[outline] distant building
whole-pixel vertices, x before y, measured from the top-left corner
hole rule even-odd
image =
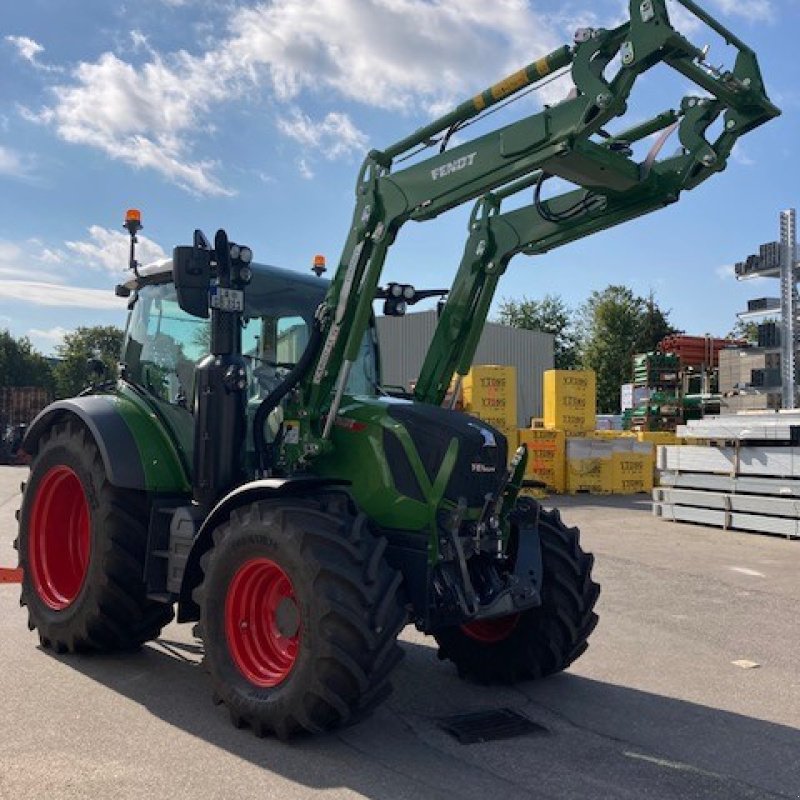
[[[473,364],[487,364],[510,365],[517,368],[517,394],[518,426],[528,427],[532,416],[542,416],[543,371],[554,368],[554,335],[546,333],[519,329],[495,323],[487,323],[482,334]],[[381,353],[382,380],[386,384],[408,388],[410,383],[417,379],[426,353],[434,334],[437,318],[435,310],[407,314],[402,317],[377,317],[377,327]]]

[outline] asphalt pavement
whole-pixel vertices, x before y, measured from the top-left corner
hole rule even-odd
[[[595,577],[602,585],[598,624],[587,653],[564,674],[504,689],[461,682],[451,664],[437,660],[434,642],[408,627],[401,636],[405,658],[395,673],[393,696],[366,722],[332,734],[282,743],[233,728],[223,707],[212,705],[200,648],[188,625],[166,627],[161,638],[131,655],[58,656],[40,648],[36,634],[28,631],[16,584],[0,584],[0,800],[188,798],[202,800],[241,798],[369,798],[373,800],[477,800],[517,798],[599,800],[800,798],[800,542],[668,522],[652,517],[648,497],[581,497],[545,500],[562,508],[565,522],[581,527],[584,547],[596,553]],[[502,708],[516,710],[543,728],[537,734],[464,746],[440,728],[440,720],[451,715]],[[16,566],[14,513],[25,468],[0,467],[0,566]]]

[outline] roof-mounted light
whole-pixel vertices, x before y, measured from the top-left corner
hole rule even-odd
[[[325,256],[321,254],[314,255],[312,270],[317,276],[317,277],[321,277],[326,271],[326,260]]]
[[[141,220],[141,212],[137,209],[128,209],[126,212],[125,219],[123,227],[127,229],[133,237],[137,232],[143,228]]]

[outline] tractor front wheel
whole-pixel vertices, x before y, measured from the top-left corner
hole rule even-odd
[[[542,508],[539,519],[543,569],[542,604],[538,607],[500,618],[475,621],[461,626],[442,629],[434,634],[439,646],[439,658],[453,660],[461,677],[470,677],[484,683],[512,683],[520,680],[543,677],[564,670],[586,650],[588,638],[598,622],[594,607],[599,594],[599,586],[591,578],[593,556],[580,548],[578,529],[565,527],[557,511],[546,511]]]
[[[317,732],[350,723],[372,709],[390,692],[389,674],[402,656],[396,638],[406,619],[397,597],[402,578],[385,560],[386,539],[374,537],[363,514],[355,514],[347,495],[331,493],[320,498],[304,497],[264,500],[233,511],[228,521],[213,531],[213,548],[200,559],[205,578],[194,594],[200,608],[205,658],[216,698],[226,704],[236,727],[248,726],[260,737],[272,732],[282,740],[302,731]]]
[[[30,477],[25,487],[20,515],[20,533],[16,544],[23,573],[21,604],[28,607],[30,629],[37,629],[42,645],[59,651],[130,650],[157,636],[173,615],[172,606],[148,600],[143,577],[149,507],[144,493],[116,489],[108,483],[98,447],[86,429],[77,422],[62,422],[52,427],[44,437],[32,464]]]

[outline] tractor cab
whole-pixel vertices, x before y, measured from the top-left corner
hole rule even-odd
[[[130,293],[129,313],[121,356],[122,378],[145,393],[167,422],[191,461],[196,395],[195,367],[211,353],[211,320],[189,314],[180,307],[174,281],[172,258],[138,268],[137,275],[122,287]],[[330,284],[325,279],[273,266],[253,263],[242,318],[242,354],[246,371],[248,431],[247,448],[249,456],[253,453],[252,423],[256,410],[265,397],[277,387],[305,350],[315,313]],[[358,363],[352,371],[347,389],[349,395],[375,395],[379,377],[377,339],[374,326],[365,335]],[[267,436],[274,435],[280,421],[281,408],[276,408],[268,421]]]

